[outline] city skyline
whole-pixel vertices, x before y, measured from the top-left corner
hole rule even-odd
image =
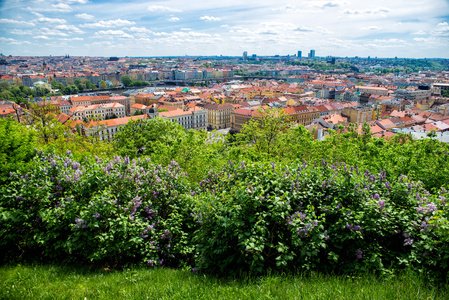
[[[157,56],[210,55],[241,56],[245,50],[250,57],[253,53],[260,55],[295,55],[300,49],[303,57],[313,48],[318,56],[351,56],[431,58],[449,58],[449,2],[441,0],[432,0],[425,2],[415,0],[373,1],[369,3],[365,1],[296,1],[292,4],[282,0],[275,3],[263,0],[255,2],[228,1],[224,2],[212,1],[205,3],[198,1],[182,2],[178,0],[137,2],[90,0],[30,1],[13,0],[0,2],[0,52],[6,55],[41,56],[69,54],[75,56]]]

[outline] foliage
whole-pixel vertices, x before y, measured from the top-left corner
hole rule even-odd
[[[127,75],[123,75],[121,78],[121,80],[124,86],[127,87],[135,87],[144,86],[148,85],[148,82],[144,81],[134,81]]]
[[[197,262],[199,268],[212,273],[237,274],[244,272],[259,274],[270,269],[280,270],[295,269],[350,273],[357,272],[376,272],[387,275],[395,270],[412,267],[420,268],[424,265],[438,271],[439,276],[446,276],[449,269],[448,264],[439,265],[435,262],[448,255],[446,241],[432,223],[440,210],[446,213],[440,216],[439,222],[447,222],[447,190],[432,194],[422,188],[422,184],[413,182],[404,175],[392,182],[387,180],[385,172],[375,173],[341,164],[335,165],[323,160],[320,164],[307,162],[283,165],[250,163],[230,163],[218,172],[212,172],[200,184],[196,198],[199,204],[195,216],[201,226],[196,233],[199,255]]]
[[[189,178],[194,181],[205,174],[209,168],[220,165],[222,161],[222,157],[219,152],[223,149],[224,145],[220,139],[212,140],[208,140],[206,132],[191,130],[187,131],[179,124],[164,118],[157,117],[153,119],[140,119],[135,121],[131,121],[118,132],[114,138],[114,146],[118,154],[124,156],[126,155],[132,158],[143,156],[149,156],[154,161],[164,165],[168,164],[173,160],[177,161],[184,170],[189,174]]]
[[[48,155],[40,152],[35,161],[35,168],[30,172],[23,175],[16,173],[12,175],[13,181],[1,190],[0,250],[3,256],[12,250],[21,250],[30,253],[41,253],[46,257],[61,259],[86,261],[96,261],[114,264],[123,264],[144,262],[151,266],[160,265],[178,266],[181,262],[190,264],[194,247],[190,241],[191,235],[189,231],[193,230],[195,224],[190,216],[192,202],[188,200],[189,187],[183,173],[175,162],[164,168],[151,163],[149,159],[130,160],[128,157],[111,159],[79,162],[74,160],[69,152],[66,156]]]
[[[27,105],[28,101],[24,98],[32,96],[33,98],[36,94],[36,91],[22,84],[14,84],[12,85],[5,81],[1,81],[3,82],[0,82],[0,100],[9,100],[13,101],[17,103],[26,103]]]
[[[185,134],[184,130],[182,126],[167,119],[157,117],[154,119],[145,119],[131,120],[114,136],[114,145],[118,154],[122,156],[128,156],[132,159],[138,156],[146,155],[150,155],[158,151],[162,147],[171,147],[181,136]]]
[[[247,152],[247,155],[253,155],[259,157],[259,159],[268,159],[282,155],[285,148],[285,145],[283,135],[289,126],[289,118],[282,110],[276,109],[268,109],[264,110],[260,109],[255,112],[255,115],[249,122],[245,123],[239,133],[235,137],[237,145],[242,148]]]
[[[449,98],[449,90],[442,90],[441,93],[442,97],[444,97]]]
[[[121,80],[124,86],[127,87],[131,86],[132,82],[133,82],[131,78],[127,75],[123,75],[122,77],[121,75]]]
[[[32,130],[10,118],[0,119],[0,185],[6,182],[9,176],[9,172],[23,169],[34,156],[34,150],[37,145],[35,132]]]

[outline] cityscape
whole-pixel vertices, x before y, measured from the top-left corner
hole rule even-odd
[[[98,127],[103,127],[101,140],[112,140],[115,133],[132,119],[162,117],[180,123],[186,129],[219,130],[226,134],[229,130],[239,131],[244,124],[257,117],[259,109],[280,109],[296,124],[302,125],[314,133],[317,139],[324,139],[330,130],[353,123],[358,124],[360,133],[363,122],[368,122],[374,135],[381,137],[390,137],[398,132],[409,133],[417,137],[422,137],[433,131],[438,132],[437,138],[448,143],[449,119],[448,103],[449,89],[449,59],[421,59],[354,57],[319,57],[312,48],[303,58],[301,49],[292,55],[259,56],[245,51],[238,57],[163,57],[141,58],[119,57],[75,57],[68,54],[63,56],[29,57],[3,56],[0,61],[2,89],[1,116],[28,122],[27,113],[31,105],[51,105],[58,120],[75,128],[81,128],[88,135],[98,131]],[[99,122],[92,126],[92,121]]]
[[[445,0],[402,0],[230,1],[43,0],[0,0],[0,283],[0,299],[432,299],[449,299],[449,2]]]
[[[292,6],[285,1],[274,4],[265,0],[256,4],[234,2],[201,4],[196,2],[187,7],[175,1],[141,3],[117,1],[110,2],[81,0],[41,2],[16,0],[0,3],[1,42],[0,79],[3,85],[0,94],[2,117],[12,116],[21,121],[30,104],[42,105],[50,102],[65,123],[70,120],[84,128],[93,119],[112,127],[108,132],[114,132],[131,118],[154,117],[147,114],[150,109],[162,117],[180,122],[187,129],[238,129],[260,108],[280,108],[302,125],[317,128],[321,139],[340,124],[369,122],[376,134],[389,135],[397,131],[410,131],[421,134],[433,130],[446,132],[448,68],[448,1],[434,0],[427,2],[424,8],[400,1],[376,1],[369,4],[344,1],[301,1]],[[387,128],[381,123],[392,118],[403,118]],[[266,16],[262,22],[256,15]],[[411,9],[402,10],[405,4]]]

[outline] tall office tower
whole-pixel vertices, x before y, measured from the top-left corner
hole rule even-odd
[[[310,50],[309,56],[310,58],[314,58],[315,56],[315,50]]]
[[[243,54],[243,60],[245,61],[249,60],[248,59],[247,51],[244,51]]]
[[[298,51],[297,57],[300,58],[302,57],[302,51]]]

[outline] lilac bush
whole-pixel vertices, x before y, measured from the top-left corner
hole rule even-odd
[[[229,164],[219,171],[210,173],[199,185],[196,197],[200,207],[197,212],[201,217],[201,226],[196,233],[199,252],[196,266],[206,271],[235,274],[241,272],[259,273],[271,269],[292,269],[319,270],[345,273],[359,271],[386,273],[399,269],[431,265],[444,249],[435,219],[439,211],[448,211],[443,195],[430,193],[424,189],[421,183],[410,181],[405,175],[392,182],[388,181],[384,170],[374,174],[368,169],[363,170],[342,164],[330,164],[324,160],[319,163],[302,161],[296,164],[252,163]],[[446,221],[448,213],[440,218]]]
[[[41,152],[37,156],[33,170],[26,174],[12,174],[11,184],[2,189],[1,205],[7,216],[2,220],[1,245],[6,248],[20,247],[42,252],[46,256],[77,260],[97,261],[114,264],[156,261],[158,265],[169,265],[192,264],[194,247],[190,241],[191,236],[190,232],[197,225],[190,216],[192,202],[187,201],[185,196],[190,189],[185,175],[174,161],[166,167],[155,165],[148,159],[134,159],[115,157],[110,160],[95,159],[75,162],[69,152],[66,156],[48,155]]]
[[[10,173],[10,184],[1,187],[0,251],[4,261],[10,255],[28,254],[53,259],[120,265],[139,263],[152,267],[165,266],[182,267],[217,274],[262,273],[268,270],[315,270],[346,273],[370,271],[382,274],[405,268],[420,268],[444,278],[449,270],[449,211],[447,207],[448,192],[444,189],[430,193],[421,182],[415,182],[403,175],[393,180],[385,171],[374,172],[340,163],[316,162],[279,163],[229,162],[219,171],[212,170],[197,184],[191,183],[175,161],[166,166],[156,165],[147,158],[114,157],[110,159],[91,158],[76,161],[70,153],[60,156],[39,152],[28,173]]]

